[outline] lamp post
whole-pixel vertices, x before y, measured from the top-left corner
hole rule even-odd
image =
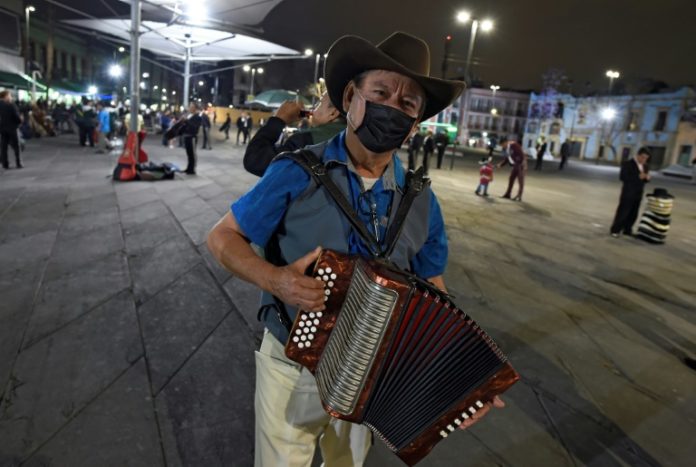
[[[250,95],[254,96],[254,82],[256,73],[263,74],[264,70],[262,67],[254,68],[250,67],[249,65],[245,65],[242,69],[246,72],[251,72],[250,94]]]
[[[608,92],[610,95],[612,91],[613,83],[614,79],[618,79],[620,77],[620,73],[617,71],[611,70],[607,70],[605,74],[605,76],[609,78],[609,88]]]
[[[488,19],[481,20],[477,19],[473,19],[470,13],[466,11],[462,11],[457,14],[456,18],[459,23],[465,24],[472,21],[471,32],[464,75],[468,85],[471,81],[469,74],[470,66],[473,54],[474,45],[479,27],[484,32],[488,32],[492,30],[494,25],[492,20]]]

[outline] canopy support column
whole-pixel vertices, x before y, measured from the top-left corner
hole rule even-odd
[[[130,72],[131,104],[130,102],[130,130],[137,134],[138,130],[138,123],[140,88],[140,41],[141,7],[141,0],[131,0],[131,29],[130,33],[131,37]],[[138,140],[136,137],[136,158],[139,150],[138,145]]]

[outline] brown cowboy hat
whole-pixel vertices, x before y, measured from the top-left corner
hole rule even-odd
[[[430,77],[430,55],[428,46],[423,40],[403,32],[395,32],[376,46],[361,37],[348,35],[340,38],[330,47],[325,63],[325,76],[329,97],[336,108],[343,112],[343,90],[354,77],[365,71],[377,69],[391,71],[410,77],[421,85],[426,95],[426,102],[422,120],[425,120],[437,114],[458,97],[466,86],[463,81],[447,80]]]

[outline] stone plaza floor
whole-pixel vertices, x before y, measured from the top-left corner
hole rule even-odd
[[[117,183],[109,179],[117,157],[78,147],[74,135],[28,142],[24,169],[0,171],[0,466],[250,466],[253,462],[254,353],[263,330],[256,320],[257,290],[217,266],[205,247],[206,232],[257,179],[242,168],[243,147],[215,140],[213,151],[199,151],[198,176],[179,176],[173,181]],[[571,162],[569,169],[559,173],[556,163],[546,163],[543,172],[529,172],[523,204],[500,199],[507,182],[507,169],[497,171],[489,199],[475,196],[478,169],[474,155],[457,158],[454,170],[432,170],[433,187],[443,208],[450,245],[450,262],[444,279],[459,303],[497,340],[523,378],[506,395],[507,409],[493,411],[484,421],[441,442],[421,466],[693,466],[696,458],[696,372],[682,363],[683,356],[696,357],[696,184],[656,175],[648,188],[666,187],[676,196],[672,227],[666,246],[653,246],[629,237],[614,239],[608,233],[620,190],[617,168]],[[163,148],[152,135],[145,146],[153,160],[185,164],[184,150]],[[366,466],[399,466],[401,462],[377,441]]]

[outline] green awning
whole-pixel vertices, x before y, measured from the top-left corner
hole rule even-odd
[[[0,85],[7,87],[17,87],[25,89],[29,89],[31,86],[31,82],[27,80],[20,75],[14,73],[6,72],[0,72]]]

